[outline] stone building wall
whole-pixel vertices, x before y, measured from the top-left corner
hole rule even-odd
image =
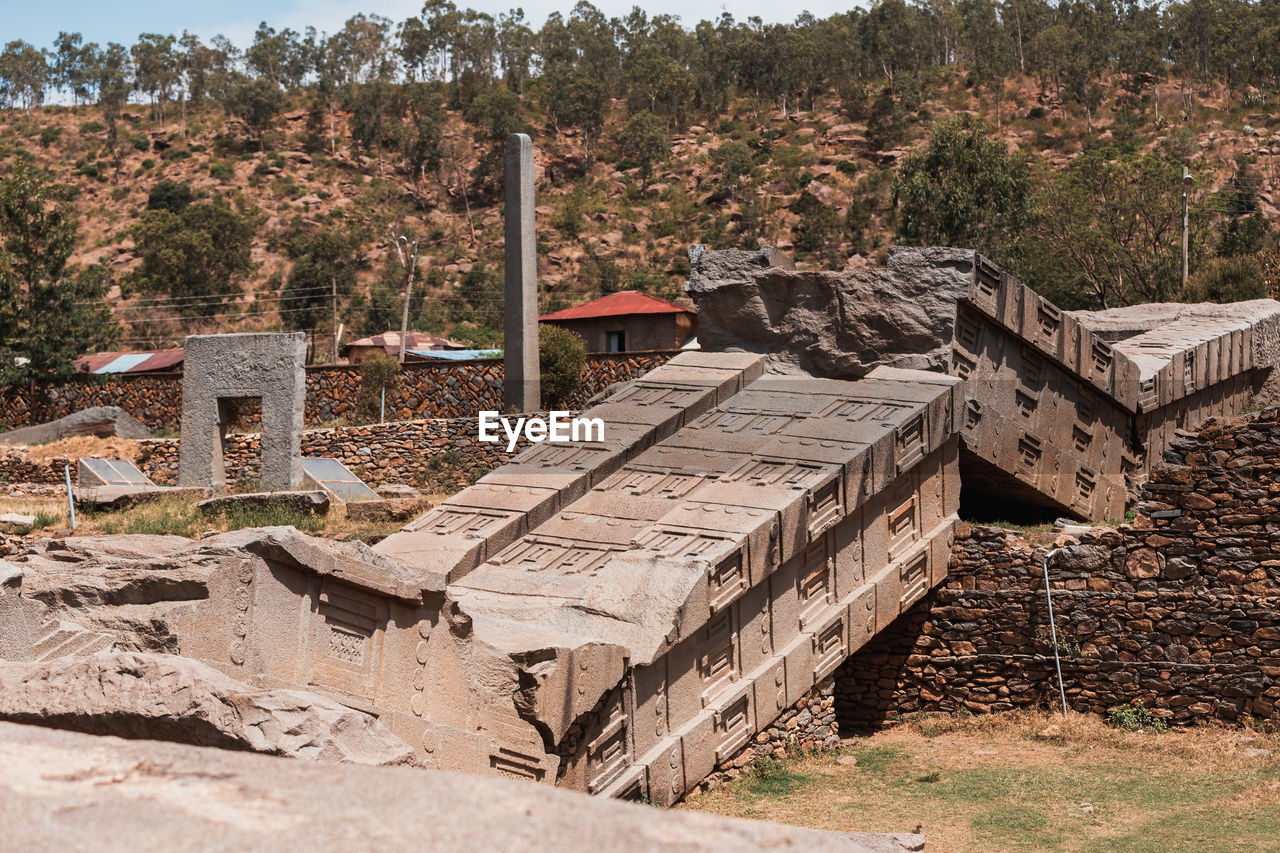
[[[1195,433],[1180,433],[1146,484],[1134,523],[1115,530],[1097,528],[1051,557],[1050,576],[1068,704],[1076,710],[1098,713],[1138,699],[1177,726],[1212,721],[1280,720],[1280,408],[1235,422],[1209,421]],[[1042,568],[1049,549],[1006,529],[962,526],[957,533],[949,579],[853,656],[837,674],[837,704],[844,727],[874,727],[896,714],[923,711],[983,713],[1027,706],[1054,707],[1059,702]]]
[[[181,418],[181,372],[80,379],[44,390],[48,400],[41,401],[28,387],[0,386],[0,430],[43,423],[92,406],[119,406],[155,430],[178,430]],[[414,363],[405,367],[399,387],[388,391],[386,417],[388,421],[473,416],[482,409],[502,409],[503,360],[482,359],[473,361]],[[360,374],[357,366],[311,366],[307,370],[306,423],[315,424],[356,420],[355,404],[360,390]],[[568,408],[583,408],[587,400],[614,383],[635,378],[671,359],[675,351],[590,354],[583,369],[581,389],[568,404]],[[257,423],[257,413],[246,413],[242,427]]]

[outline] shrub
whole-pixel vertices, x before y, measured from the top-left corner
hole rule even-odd
[[[1263,268],[1255,256],[1245,255],[1228,257],[1216,257],[1209,259],[1206,264],[1190,276],[1181,294],[1181,302],[1232,302],[1263,298],[1269,295]]]
[[[541,393],[543,406],[548,408],[562,405],[570,399],[580,387],[582,370],[585,362],[586,346],[582,337],[576,333],[553,325],[541,325],[539,329],[539,364],[541,376]]]
[[[1108,725],[1127,731],[1142,731],[1160,734],[1168,732],[1169,728],[1167,723],[1144,707],[1143,703],[1140,699],[1135,701],[1130,705],[1117,706],[1108,712]]]
[[[212,162],[209,167],[209,171],[210,177],[219,180],[227,180],[233,177],[234,172],[231,166],[224,162]]]
[[[383,387],[390,393],[399,387],[400,375],[400,366],[397,359],[382,353],[373,353],[360,362],[361,385],[356,404],[356,412],[362,423],[375,422],[380,416]]]
[[[42,129],[40,136],[40,142],[42,146],[46,148],[58,141],[62,132],[60,127],[50,125]]]
[[[128,139],[128,143],[136,150],[142,152],[148,151],[151,147],[151,142],[149,138],[140,134],[131,134]]]

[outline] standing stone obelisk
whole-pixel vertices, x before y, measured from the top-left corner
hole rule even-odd
[[[504,354],[504,409],[509,412],[533,412],[541,409],[538,343],[536,247],[535,239],[534,162],[531,138],[525,134],[512,134],[506,144],[504,187],[505,191],[505,331]]]

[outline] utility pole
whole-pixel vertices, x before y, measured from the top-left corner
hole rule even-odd
[[[401,235],[393,241],[401,264],[406,272],[406,279],[399,350],[399,363],[403,366],[407,345],[407,327],[411,292],[414,273],[416,269],[417,240],[410,241],[406,235]],[[406,262],[406,252],[410,258]]]
[[[339,336],[337,316],[337,297],[336,276],[331,275],[331,281],[332,289],[331,293],[332,299],[332,322],[333,336],[332,363],[336,364],[338,360]]]
[[[1184,165],[1182,183],[1182,197],[1183,211],[1182,234],[1182,288],[1186,287],[1189,275],[1189,196],[1193,181],[1192,175]]]

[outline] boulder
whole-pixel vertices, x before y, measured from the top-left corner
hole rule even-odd
[[[349,520],[372,522],[402,522],[410,520],[431,506],[430,502],[417,498],[389,498],[382,500],[351,502],[346,505],[346,515]]]
[[[353,849],[435,849],[465,852],[501,850],[607,853],[632,850],[675,851],[756,851],[803,850],[807,853],[901,853],[925,849],[920,835],[854,835],[686,812],[665,812],[643,805],[603,799],[509,779],[473,777],[413,768],[338,767],[168,743],[130,741],[0,723],[0,820],[7,845],[15,849],[74,849],[224,851],[267,849],[345,853]]]
[[[326,514],[330,506],[330,500],[327,493],[322,490],[308,490],[306,491],[286,491],[233,494],[221,496],[201,501],[196,506],[203,512],[210,513],[221,512],[234,509],[257,510],[265,510],[275,508],[285,508],[300,511],[307,514]]]
[[[151,436],[151,429],[118,406],[101,406],[82,410],[50,422],[0,433],[0,443],[15,444],[33,444],[47,442],[71,436],[119,437],[133,439],[147,438]]]
[[[173,487],[150,485],[110,485],[75,488],[72,493],[77,505],[83,504],[101,510],[117,510],[158,499],[165,496],[173,496],[195,500],[208,499],[213,491],[203,488]]]
[[[239,749],[310,760],[379,765],[415,764],[413,749],[386,730],[374,717],[305,691],[255,689],[197,660],[177,656],[104,651],[94,655],[24,663],[0,662],[0,719],[85,732]]]
[[[775,249],[711,251],[699,245],[690,249],[691,272],[685,288],[699,309],[699,342],[706,351],[743,351],[769,354],[773,371],[796,368],[829,378],[859,379],[878,366],[946,371],[957,300],[967,293],[971,277],[973,252],[943,248],[896,248],[890,252],[887,266],[837,272],[796,270],[791,260]]]

